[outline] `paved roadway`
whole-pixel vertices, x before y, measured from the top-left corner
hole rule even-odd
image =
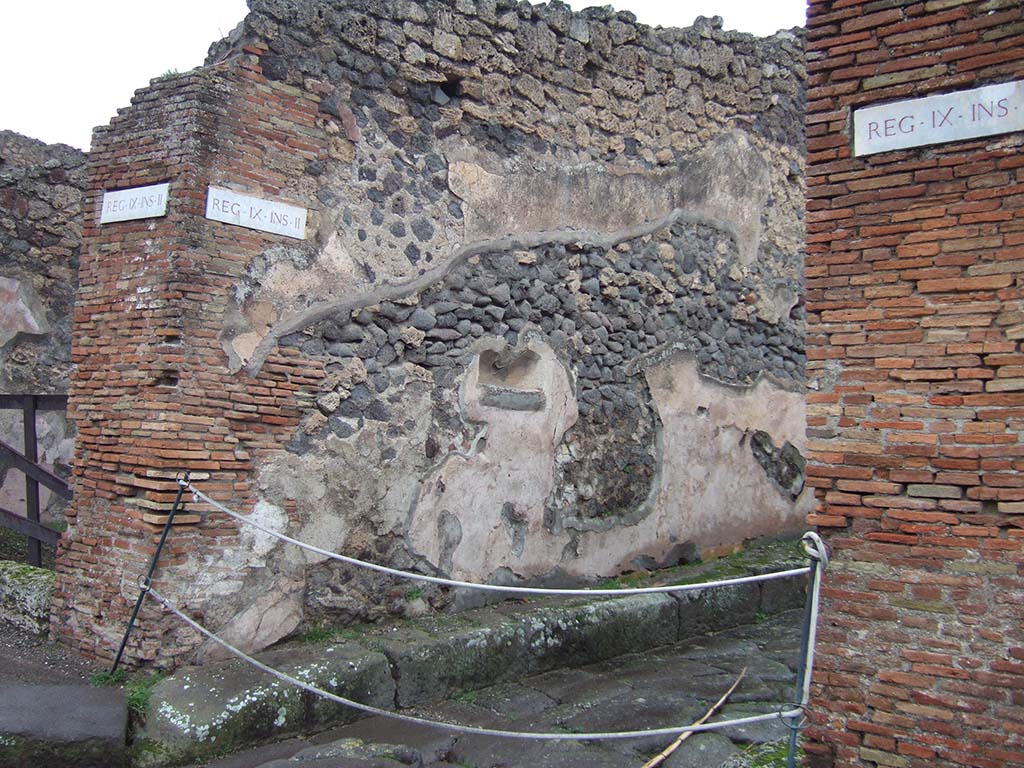
[[[721,710],[720,719],[770,712],[793,700],[802,611],[790,611],[759,624],[644,653],[627,656],[577,669],[562,669],[459,695],[448,701],[409,713],[428,717],[508,730],[559,732],[585,732],[651,729],[693,722],[733,684],[743,667],[748,668],[744,679]],[[310,739],[297,739],[253,750],[208,763],[209,768],[397,768],[402,765],[420,768],[638,768],[673,739],[666,737],[607,742],[518,741],[504,738],[452,734],[436,729],[376,717],[362,720]],[[789,731],[785,724],[775,721],[692,735],[663,765],[667,768],[714,768],[744,764],[744,757],[761,745],[786,741]]]

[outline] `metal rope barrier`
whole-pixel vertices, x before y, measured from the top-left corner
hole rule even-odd
[[[797,702],[789,709],[741,718],[713,722],[644,730],[594,733],[526,732],[496,729],[445,722],[383,709],[349,699],[307,683],[262,663],[224,640],[185,614],[153,588],[151,583],[155,560],[151,565],[149,575],[139,580],[139,605],[147,594],[151,594],[162,606],[200,634],[250,665],[283,682],[324,698],[369,714],[414,724],[437,727],[458,733],[532,740],[554,741],[583,740],[601,741],[668,736],[716,730],[728,727],[780,720],[792,730],[788,764],[793,765],[796,735],[807,709],[812,669],[822,570],[828,565],[829,554],[826,545],[815,532],[805,533],[801,543],[811,562],[810,566],[765,574],[691,584],[629,589],[564,589],[503,586],[468,582],[414,573],[360,560],[322,549],[270,529],[256,521],[237,513],[198,490],[187,474],[178,479],[179,493],[175,505],[176,510],[184,490],[190,490],[194,501],[203,501],[232,518],[276,538],[330,559],[393,576],[447,586],[507,593],[544,595],[625,597],[632,595],[695,591],[718,587],[753,583],[811,574],[802,641],[800,670],[797,675]]]
[[[613,589],[593,589],[540,588],[484,584],[450,579],[405,571],[361,560],[329,551],[301,541],[271,529],[250,518],[233,511],[200,491],[189,480],[178,480],[181,485],[191,490],[195,502],[201,500],[234,519],[276,538],[327,558],[362,568],[406,579],[415,580],[446,586],[505,593],[522,594],[599,597],[604,596],[621,597],[635,595],[698,591],[704,589],[755,583],[809,574],[812,568],[803,567],[757,575],[689,584],[639,588]]]
[[[372,706],[343,697],[305,682],[260,662],[216,635],[186,615],[149,585],[143,589],[171,612],[193,629],[247,663],[281,681],[330,700],[366,713],[413,724],[442,728],[453,732],[525,740],[556,741],[584,740],[593,741],[606,741],[650,737],[672,736],[688,732],[701,732],[776,720],[795,719],[803,714],[803,707],[741,718],[698,724],[654,729],[614,732],[573,733],[557,732],[523,732],[464,725],[409,715]]]

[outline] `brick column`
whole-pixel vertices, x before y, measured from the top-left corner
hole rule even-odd
[[[97,130],[91,154],[79,292],[75,309],[69,413],[77,428],[73,481],[75,497],[58,561],[52,620],[53,632],[91,658],[113,658],[137,592],[136,579],[145,572],[176,491],[175,475],[186,469],[201,474],[205,488],[240,506],[248,501],[252,459],[262,450],[279,448],[299,421],[299,393],[315,384],[323,368],[286,350],[274,353],[256,378],[232,373],[220,340],[228,300],[250,253],[280,238],[204,219],[208,183],[268,197],[281,195],[300,166],[318,155],[312,127],[318,106],[287,86],[267,84],[252,53],[229,63],[150,83],[108,127]],[[190,606],[199,613],[217,580],[245,578],[219,560],[237,544],[236,526],[209,518],[192,503],[181,516],[160,562],[159,583],[174,594],[194,595]],[[126,654],[126,662],[171,665],[196,646],[197,637],[147,604]],[[99,225],[102,192],[169,182],[169,210],[164,217]]]
[[[810,766],[1024,766],[1024,478],[1019,471],[1024,465],[1024,370],[1021,274],[1024,269],[1024,135],[1018,132],[853,158],[851,148],[853,108],[1024,78],[1024,6],[1015,2],[812,2],[808,22],[807,311],[809,482],[817,488],[818,508],[811,517],[835,551],[827,578],[807,751]]]

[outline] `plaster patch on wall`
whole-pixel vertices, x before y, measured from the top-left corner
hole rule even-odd
[[[726,130],[705,147],[671,170],[644,170],[593,163],[575,165],[517,157],[509,159],[499,170],[459,158],[459,152],[450,152],[449,188],[466,203],[466,240],[480,240],[529,231],[542,232],[569,229],[609,232],[666,216],[675,208],[724,224],[736,235],[743,264],[756,258],[762,234],[761,215],[766,206],[769,183],[769,166],[743,133]]]
[[[546,345],[535,340],[529,347],[541,357],[534,379],[557,405],[538,412],[503,411],[482,405],[476,392],[480,384],[479,361],[465,377],[461,397],[467,418],[487,423],[489,433],[486,446],[473,456],[450,455],[423,483],[409,525],[409,546],[441,570],[457,578],[489,579],[503,568],[521,578],[539,578],[558,569],[572,575],[592,579],[632,568],[635,562],[659,562],[688,542],[707,550],[800,525],[811,499],[805,494],[797,505],[771,482],[747,444],[755,430],[772,436],[777,443],[803,447],[803,396],[780,388],[763,379],[747,389],[722,385],[700,376],[691,355],[679,352],[644,372],[665,431],[656,489],[649,499],[653,509],[630,522],[595,530],[548,530],[542,522],[545,496],[555,490],[550,476],[555,451],[575,419],[575,399],[565,399],[568,377]],[[442,523],[452,516],[458,521],[459,538],[442,540]]]
[[[287,527],[288,520],[287,515],[283,510],[261,499],[255,505],[252,512],[248,517],[255,523],[277,533],[284,533]],[[277,538],[252,526],[244,525],[240,528],[242,540],[241,546],[249,549],[255,558],[263,558],[280,542]]]
[[[50,329],[46,319],[45,309],[29,283],[6,277],[0,277],[0,348],[20,333],[39,335],[48,333]]]
[[[655,405],[664,423],[664,465],[657,505],[661,513],[675,519],[687,538],[703,548],[714,547],[798,526],[813,500],[805,493],[796,505],[776,488],[757,461],[747,443],[754,431],[764,432],[778,445],[789,443],[802,453],[805,449],[805,407],[802,394],[778,388],[763,378],[750,388],[723,386],[702,377],[688,355],[677,355],[645,371]]]
[[[450,573],[479,578],[505,566],[520,575],[535,576],[548,572],[562,547],[544,531],[544,503],[554,488],[554,455],[566,431],[576,422],[578,411],[570,376],[551,348],[541,340],[529,340],[523,349],[508,350],[503,339],[484,340],[479,354],[463,380],[459,398],[465,420],[487,425],[486,444],[470,455],[451,454],[424,479],[409,521],[409,547],[438,567],[450,559]],[[490,382],[500,377],[496,370],[509,371],[506,392],[543,393],[543,404],[537,409],[507,408],[501,403],[488,405]],[[460,535],[454,546],[442,540],[442,522],[448,514],[458,519]],[[504,354],[504,362],[496,369],[495,364]]]

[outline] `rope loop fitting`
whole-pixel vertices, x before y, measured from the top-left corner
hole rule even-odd
[[[780,719],[783,724],[792,731],[799,732],[803,730],[809,723],[809,709],[806,704],[794,703],[791,706],[793,710],[799,710],[799,715],[785,716],[780,715]]]
[[[821,565],[822,569],[827,569],[829,562],[830,554],[827,546],[817,532],[809,531],[802,536],[801,541],[802,547],[809,558],[816,561]]]

